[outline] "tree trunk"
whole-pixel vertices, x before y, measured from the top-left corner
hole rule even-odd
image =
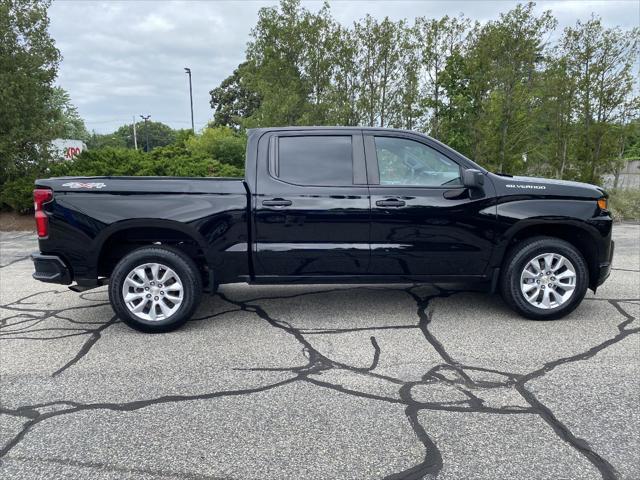
[[[506,156],[505,154],[506,146],[506,139],[508,126],[506,122],[504,122],[501,131],[499,158],[500,158],[499,173],[504,173],[503,169],[504,169],[505,160]]]
[[[626,143],[623,135],[620,142],[620,146],[617,166],[614,172],[614,184],[612,188],[617,189],[619,185],[619,179],[621,172],[625,165],[623,161]]]
[[[563,140],[561,161],[560,176],[559,174],[560,179],[563,179],[564,175],[565,166],[566,166],[567,143],[567,139],[566,136]]]
[[[438,67],[439,69],[437,58],[435,64],[434,83],[434,102],[435,106],[434,111],[434,123],[433,134],[434,138],[439,139],[439,95],[438,72]]]
[[[590,179],[591,183],[596,183],[596,172],[600,154],[602,142],[602,135],[599,135],[593,157],[591,166]]]

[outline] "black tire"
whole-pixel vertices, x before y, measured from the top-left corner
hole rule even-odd
[[[539,236],[524,241],[514,246],[509,252],[503,264],[500,285],[501,294],[506,303],[514,310],[524,317],[534,320],[552,320],[562,318],[574,310],[581,302],[585,296],[589,281],[589,271],[586,263],[581,253],[571,244],[559,238]],[[545,309],[537,307],[528,302],[521,290],[521,276],[526,265],[537,256],[546,253],[556,253],[565,257],[574,265],[576,276],[574,294],[562,304],[554,308]]]
[[[116,266],[112,273],[109,285],[109,298],[113,309],[119,318],[130,327],[145,333],[160,333],[172,331],[180,327],[190,319],[198,306],[202,295],[202,280],[194,260],[178,249],[166,246],[150,246],[136,249],[125,256]],[[176,311],[165,319],[151,321],[140,318],[130,311],[126,304],[123,294],[123,288],[126,277],[136,267],[148,263],[158,263],[166,266],[175,272],[182,284],[183,298]]]

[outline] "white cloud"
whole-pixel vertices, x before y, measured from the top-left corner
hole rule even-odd
[[[166,19],[156,14],[150,14],[139,24],[135,28],[140,31],[144,33],[156,33],[154,32],[165,33],[174,30],[174,25]]]

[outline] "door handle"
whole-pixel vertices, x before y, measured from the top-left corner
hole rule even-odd
[[[388,199],[386,200],[380,200],[376,201],[376,205],[380,207],[401,207],[406,205],[405,201],[398,199]]]
[[[281,207],[288,206],[292,205],[292,201],[278,198],[274,199],[261,201],[263,206],[277,207]]]

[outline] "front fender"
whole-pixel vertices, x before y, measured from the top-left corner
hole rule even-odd
[[[498,228],[495,252],[492,258],[492,266],[496,268],[500,267],[509,248],[513,245],[514,241],[541,235],[560,238],[571,243],[580,250],[588,264],[590,272],[590,285],[596,282],[600,264],[607,261],[610,249],[612,220],[609,215],[599,210],[595,201],[587,200],[531,199],[523,199],[514,201],[499,203],[497,207]]]

